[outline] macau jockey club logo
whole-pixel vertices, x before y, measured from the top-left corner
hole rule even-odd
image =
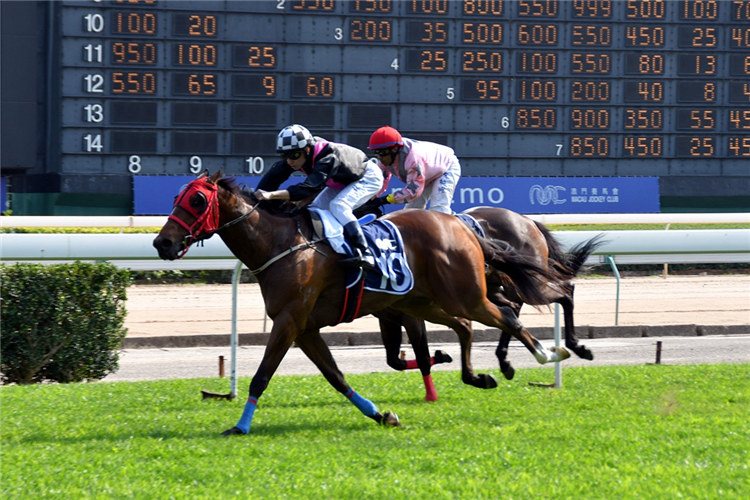
[[[566,189],[562,186],[558,186],[548,185],[544,187],[539,185],[535,185],[530,188],[529,193],[530,202],[532,205],[536,203],[540,205],[548,205],[551,203],[555,205],[566,203],[564,196]]]

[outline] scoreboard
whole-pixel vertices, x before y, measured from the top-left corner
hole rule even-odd
[[[750,0],[61,0],[62,149],[64,170],[83,164],[96,171],[165,174],[197,173],[215,156],[230,171],[259,174],[273,158],[276,132],[290,123],[305,124],[314,134],[365,148],[369,134],[382,125],[391,124],[408,136],[428,138],[451,145],[475,175],[506,174],[505,162],[516,158],[594,160],[600,165],[620,159],[649,158],[656,174],[660,160],[675,158],[722,159],[750,161]]]
[[[56,68],[59,85],[57,116],[60,171],[67,174],[188,175],[221,166],[232,175],[261,174],[275,159],[275,136],[281,128],[292,123],[304,124],[315,135],[365,148],[370,134],[381,125],[392,125],[408,137],[444,143],[457,151],[465,176],[550,175],[648,176],[748,176],[750,160],[750,0],[299,0],[237,1],[92,0],[55,2]]]

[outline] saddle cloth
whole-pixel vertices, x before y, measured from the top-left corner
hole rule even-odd
[[[402,295],[408,293],[414,286],[413,275],[408,265],[400,232],[392,222],[385,220],[373,220],[375,216],[366,216],[359,220],[368,245],[375,258],[377,270],[369,271],[366,276],[364,288],[371,291]],[[353,256],[354,252],[344,237],[342,225],[328,211],[309,206],[309,211],[313,220],[317,219],[322,222],[324,234],[334,251],[342,255]],[[350,269],[347,274],[347,289],[359,281],[362,275],[362,269]]]
[[[477,235],[482,237],[486,237],[484,230],[478,222],[474,217],[467,214],[456,214],[456,216],[473,231]]]

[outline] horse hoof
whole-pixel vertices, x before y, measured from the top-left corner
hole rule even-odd
[[[398,416],[394,413],[389,411],[384,413],[380,422],[381,425],[393,427],[400,427],[400,422]]]
[[[486,389],[492,389],[497,387],[498,385],[495,379],[492,375],[488,374],[479,374],[478,376],[480,383],[479,387]]]
[[[574,351],[580,358],[590,361],[594,359],[594,357],[593,352],[589,349],[583,346],[582,346],[578,349]]]
[[[451,363],[453,360],[451,356],[445,352],[441,350],[436,350],[434,356],[435,365],[436,364],[447,363]]]
[[[221,433],[221,436],[244,435],[244,434],[239,428],[235,426]]]
[[[506,379],[508,380],[512,380],[513,379],[515,374],[515,369],[511,366],[506,367],[508,368],[502,369],[501,367],[501,371]]]
[[[571,357],[570,352],[566,348],[559,346],[553,346],[548,349],[557,355],[557,359],[553,360],[557,362],[562,361]]]

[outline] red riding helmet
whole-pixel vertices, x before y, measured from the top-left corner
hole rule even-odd
[[[368,148],[372,150],[385,148],[396,145],[403,146],[403,142],[401,134],[396,129],[389,126],[385,126],[376,130],[371,136]]]

